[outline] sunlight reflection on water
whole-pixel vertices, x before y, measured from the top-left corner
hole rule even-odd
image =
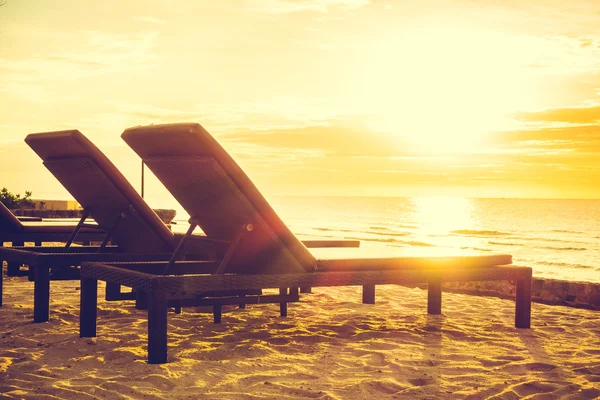
[[[280,196],[268,200],[283,220],[300,239],[355,239],[361,241],[361,248],[395,252],[408,250],[436,254],[449,249],[453,250],[483,251],[489,254],[512,254],[514,264],[534,267],[534,275],[562,279],[600,282],[600,200],[474,199],[440,197],[408,198],[327,197],[294,197]],[[173,229],[178,232],[185,232],[187,216],[178,209],[177,222]]]

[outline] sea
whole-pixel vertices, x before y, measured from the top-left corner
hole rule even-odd
[[[387,250],[397,250],[401,248],[421,248],[425,253],[443,250],[509,254],[513,256],[513,264],[532,267],[534,276],[571,281],[600,282],[600,200],[526,199],[488,199],[432,197],[410,198],[375,197],[326,197],[281,196],[269,198],[269,202],[287,225],[300,239],[347,239],[360,240],[362,248],[381,250],[381,254],[385,256]],[[178,206],[173,230],[183,232],[187,229],[187,214]]]

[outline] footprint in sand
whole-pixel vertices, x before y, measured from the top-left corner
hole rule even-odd
[[[373,390],[369,390],[370,393],[374,390],[378,392],[386,395],[390,395],[395,394],[401,391],[407,389],[397,382],[389,380],[384,381],[376,381],[368,382],[368,386]],[[417,386],[423,386],[421,385],[414,385]]]
[[[408,382],[414,386],[422,386],[429,385],[434,383],[434,380],[430,378],[416,378],[414,379],[409,379]]]
[[[598,366],[587,366],[575,369],[572,371],[578,374],[599,375],[600,377],[600,365]]]
[[[366,363],[368,366],[375,367],[380,367],[388,365],[388,363],[384,354],[378,353],[371,353],[369,359]]]
[[[162,390],[171,390],[175,388],[176,384],[169,378],[161,375],[155,374],[149,374],[141,379],[143,382],[148,383]],[[115,386],[121,384],[113,382],[112,384]]]
[[[499,367],[507,364],[509,361],[504,360],[486,359],[481,359],[483,360],[479,360],[480,364],[485,367]]]
[[[495,357],[500,360],[513,361],[521,361],[525,359],[525,357],[516,355],[504,355],[506,356],[501,356]]]
[[[545,372],[550,371],[558,367],[552,364],[537,362],[539,363],[510,364],[501,369],[505,372],[513,374],[519,374],[525,371],[540,371]]]
[[[557,385],[553,384],[542,383],[537,381],[530,381],[515,386],[511,389],[515,392],[520,396],[528,396],[533,394],[548,393],[555,391],[560,388]]]
[[[578,393],[583,397],[580,398],[591,399],[596,399],[600,398],[600,389],[592,388],[587,388],[589,389],[580,390],[582,391]]]
[[[544,372],[552,370],[556,368],[557,368],[557,366],[553,364],[551,364],[538,362],[536,363],[529,363],[524,365],[526,368],[532,371],[542,371]]]

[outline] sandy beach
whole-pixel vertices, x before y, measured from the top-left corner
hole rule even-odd
[[[162,398],[263,399],[469,398],[587,399],[600,397],[600,312],[533,303],[532,330],[514,328],[514,301],[499,298],[444,293],[443,316],[426,315],[426,290],[396,286],[379,286],[376,305],[362,305],[358,287],[319,288],[301,297],[301,303],[290,304],[288,318],[280,318],[276,304],[249,306],[244,310],[231,307],[224,312],[222,325],[215,325],[207,309],[185,309],[181,315],[169,314],[169,363],[161,365],[146,364],[146,320],[144,311],[135,310],[132,302],[107,302],[99,300],[98,337],[93,339],[78,338],[79,281],[52,282],[50,323],[32,324],[33,285],[23,277],[5,278],[5,301],[0,310],[0,398],[67,399],[158,399]]]

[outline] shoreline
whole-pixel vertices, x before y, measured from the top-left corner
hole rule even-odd
[[[10,211],[16,216],[21,217],[48,218],[54,218],[58,219],[63,218],[81,218],[83,210],[81,209],[74,210],[54,209],[11,209]],[[176,210],[172,209],[152,209],[165,224],[170,224],[176,216]]]
[[[532,282],[532,302],[549,305],[555,305],[594,310],[600,310],[600,283],[573,281],[567,281],[555,279],[538,277],[534,276]],[[516,287],[515,282],[507,281],[483,281],[479,282],[460,282],[444,283],[442,286],[444,292],[500,297],[498,298],[514,299],[516,291]]]

